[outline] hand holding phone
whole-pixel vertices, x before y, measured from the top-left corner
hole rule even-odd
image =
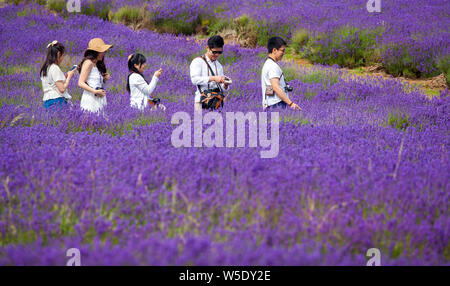
[[[154,75],[155,77],[159,78],[161,76],[162,72],[162,68],[161,68],[155,72]]]
[[[75,73],[75,69],[77,68],[77,65],[73,65],[72,67],[68,72],[64,73],[65,77],[68,78],[70,74],[70,77],[73,77]]]

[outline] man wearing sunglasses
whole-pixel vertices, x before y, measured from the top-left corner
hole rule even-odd
[[[222,66],[218,60],[219,56],[223,53],[224,40],[220,35],[216,35],[209,38],[206,47],[207,52],[204,56],[195,58],[190,65],[190,75],[192,83],[197,87],[195,95],[195,110],[201,110],[202,107],[201,98],[202,91],[209,90],[223,93],[223,90],[227,90],[230,82],[224,75]]]

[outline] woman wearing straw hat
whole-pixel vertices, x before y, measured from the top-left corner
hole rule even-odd
[[[107,50],[113,46],[105,44],[103,40],[99,38],[95,38],[89,41],[87,50],[85,51],[83,59],[78,67],[80,74],[78,86],[84,90],[81,99],[80,106],[82,110],[100,113],[107,104],[106,97],[106,92],[103,88],[103,84],[111,77],[106,71],[106,67],[104,61],[104,56]]]

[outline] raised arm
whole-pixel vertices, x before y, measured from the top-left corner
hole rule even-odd
[[[153,76],[151,81],[150,84],[147,84],[144,79],[143,77],[138,75],[139,76],[136,76],[134,84],[141,92],[147,95],[151,95],[154,91],[159,80],[157,76]]]
[[[62,80],[63,74],[60,70],[61,75],[62,74],[61,78],[58,78],[55,82],[56,87],[61,94],[63,94],[67,89],[73,76],[74,76],[75,70],[73,70],[68,72],[67,78],[63,79]]]

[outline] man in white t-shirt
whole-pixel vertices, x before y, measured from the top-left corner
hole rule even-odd
[[[289,89],[286,83],[285,77],[281,68],[278,63],[284,55],[286,47],[286,43],[281,37],[271,37],[268,42],[268,57],[263,66],[261,75],[262,95],[262,103],[264,109],[268,108],[272,109],[277,107],[284,108],[288,106],[295,110],[301,110],[301,108],[290,99],[288,93]]]

